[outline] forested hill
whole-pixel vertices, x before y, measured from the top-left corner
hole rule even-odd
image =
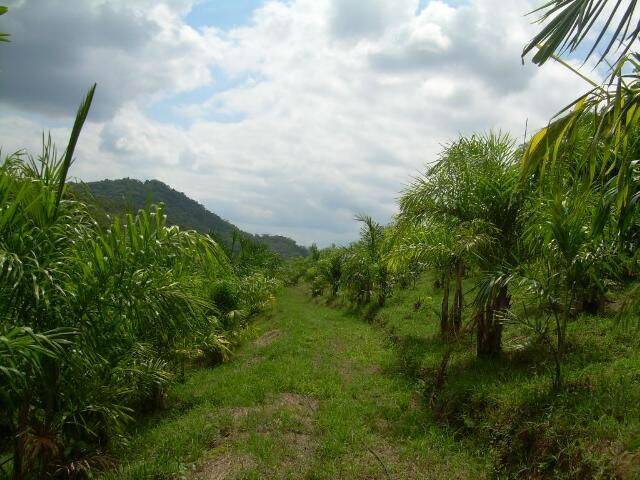
[[[204,233],[214,232],[217,237],[223,241],[229,241],[234,230],[239,230],[235,225],[208,210],[202,205],[181,192],[175,190],[161,181],[155,180],[140,181],[135,179],[126,178],[115,180],[105,180],[78,185],[74,188],[82,190],[87,188],[100,208],[111,214],[127,211],[135,212],[151,203],[164,203],[169,223],[180,226],[185,229],[191,229]],[[267,234],[257,235],[241,232],[265,244],[272,250],[284,257],[305,256],[308,250],[288,237]]]

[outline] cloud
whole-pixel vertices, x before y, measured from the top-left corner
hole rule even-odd
[[[74,20],[91,25],[91,40],[82,47],[79,35],[48,42],[51,32],[74,28],[60,13],[44,31],[26,34],[24,41],[41,64],[16,60],[17,53],[3,61],[19,63],[0,99],[12,105],[0,118],[5,144],[24,140],[27,132],[50,126],[56,113],[73,111],[79,94],[93,75],[103,75],[98,95],[102,102],[82,138],[72,174],[88,180],[109,177],[159,178],[196,199],[212,210],[251,232],[288,234],[305,243],[345,243],[357,237],[358,228],[353,215],[364,212],[385,223],[395,212],[395,200],[406,183],[436,157],[441,144],[462,133],[500,129],[522,137],[526,121],[530,130],[543,125],[549,117],[585,89],[579,78],[553,62],[540,69],[520,64],[520,50],[535,29],[523,15],[533,7],[528,1],[472,0],[456,4],[432,0],[421,10],[417,0],[356,2],[351,0],[314,0],[266,1],[245,25],[225,32],[214,28],[193,29],[185,23],[189,2],[83,2]],[[34,6],[45,8],[45,2],[29,0],[20,7],[13,26],[32,23]],[[156,118],[149,107],[162,100],[177,117]],[[203,87],[212,88],[209,98],[186,99],[181,93]],[[47,56],[65,59],[69,78],[60,76]],[[31,75],[29,88],[17,84],[22,75]],[[55,86],[47,86],[43,73],[48,72]],[[32,112],[50,113],[51,117],[33,117]],[[64,128],[55,132],[64,139]]]
[[[358,0],[333,0],[330,4],[329,10],[331,31],[336,37],[344,39],[356,39],[364,37],[375,37],[381,35],[391,26],[395,24],[400,24],[410,18],[416,10],[416,3],[411,0],[401,0],[394,2],[382,0],[372,0],[365,2]]]
[[[93,110],[93,119],[108,119],[127,101],[143,100],[151,96],[189,90],[211,82],[209,63],[214,55],[215,45],[206,37],[183,23],[180,13],[185,11],[185,2],[162,3],[88,0],[79,1],[53,0],[9,1],[10,13],[3,28],[11,33],[11,45],[2,49],[2,74],[0,78],[0,101],[22,109],[53,115],[68,116],[79,97],[93,83],[97,81],[100,87]]]

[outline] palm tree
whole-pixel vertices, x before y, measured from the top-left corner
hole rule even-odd
[[[369,304],[375,294],[377,306],[383,306],[391,289],[391,278],[386,259],[390,246],[387,229],[366,215],[359,215],[355,217],[362,225],[360,233],[360,239],[344,250],[343,263],[341,270],[341,282],[351,301],[359,305]]]
[[[385,257],[388,247],[388,242],[386,238],[385,228],[373,220],[370,216],[364,215],[357,215],[356,220],[362,223],[360,244],[361,243],[368,267],[370,269],[372,281],[372,287],[375,291],[377,295],[377,302],[379,306],[384,306],[390,289],[390,277]]]
[[[443,216],[423,220],[416,223],[406,211],[401,211],[394,228],[394,237],[393,246],[388,256],[390,268],[395,272],[401,271],[416,261],[422,266],[433,269],[440,272],[443,291],[440,319],[440,329],[443,336],[457,335],[461,327],[464,298],[462,281],[465,274],[465,266],[471,262],[472,252],[479,243],[489,239],[471,225],[462,225],[453,218],[445,220]],[[453,305],[449,308],[450,289],[452,278],[455,280]]]
[[[94,85],[80,107],[66,152],[59,156],[50,140],[44,143],[42,154],[35,158],[21,153],[9,156],[0,167],[0,377],[9,388],[0,391],[0,422],[14,437],[12,476],[19,479],[29,475],[40,478],[84,455],[90,448],[102,450],[121,434],[134,411],[161,401],[164,389],[175,371],[192,352],[216,351],[225,354],[228,348],[216,306],[210,301],[210,286],[221,277],[236,278],[225,254],[210,237],[168,226],[162,205],[112,219],[108,227],[102,227],[90,216],[88,206],[72,198],[67,190],[66,179],[76,145],[93,96]],[[246,309],[257,308],[274,286],[267,280],[249,276],[238,290]]]
[[[406,190],[400,200],[399,223],[411,225],[424,234],[434,235],[434,225],[439,225],[435,239],[424,238],[423,242],[406,245],[404,250],[414,251],[413,256],[424,256],[444,268],[445,286],[441,324],[445,327],[450,323],[455,331],[459,327],[463,303],[462,278],[467,267],[472,263],[479,267],[488,288],[481,289],[475,301],[478,338],[478,352],[479,356],[494,355],[500,351],[501,325],[499,312],[509,307],[509,299],[506,287],[498,278],[505,279],[502,270],[517,263],[513,261],[519,230],[518,217],[521,201],[517,188],[518,180],[514,142],[506,135],[492,133],[487,135],[474,135],[468,138],[462,137],[446,146],[436,164],[431,167]],[[446,318],[444,299],[448,297],[448,272],[455,274],[456,284],[451,319]]]
[[[551,0],[530,13],[543,13],[537,21],[545,26],[524,48],[522,55],[523,57],[535,49],[539,50],[532,59],[534,63],[541,65],[556,54],[575,53],[584,41],[591,42],[590,48],[584,59],[589,59],[603,42],[607,42],[597,63],[604,61],[617,42],[618,61],[627,53],[640,33],[640,24],[634,25],[634,14],[639,2],[635,0],[622,1],[618,0]],[[601,30],[590,35],[594,28]]]
[[[329,285],[331,297],[334,298],[337,296],[341,281],[342,274],[343,252],[342,248],[329,248],[322,251],[318,264],[318,273],[324,283]]]

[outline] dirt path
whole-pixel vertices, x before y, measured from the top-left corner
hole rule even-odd
[[[273,314],[257,321],[253,328],[253,339],[245,343],[231,362],[218,368],[197,371],[176,389],[169,414],[144,426],[124,454],[129,460],[107,478],[269,479],[376,479],[483,478],[486,466],[474,456],[469,454],[446,433],[431,421],[413,384],[397,371],[395,355],[381,331],[348,314],[313,303],[300,290],[290,289],[285,292]]]

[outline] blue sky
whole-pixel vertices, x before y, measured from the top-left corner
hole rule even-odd
[[[266,1],[264,0],[200,0],[192,9],[185,19],[187,23],[195,28],[210,26],[226,30],[249,23],[252,13]],[[448,0],[448,3],[454,5],[468,2],[468,0]],[[426,6],[429,0],[420,0],[418,8],[420,10]]]
[[[210,26],[225,30],[244,25],[248,23],[254,10],[264,3],[264,0],[204,0],[198,2],[192,9],[185,19],[188,24],[195,28]]]

